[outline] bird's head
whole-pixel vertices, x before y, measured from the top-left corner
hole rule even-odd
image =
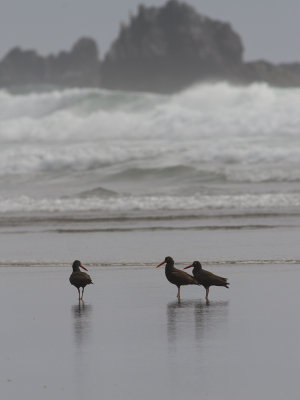
[[[157,268],[164,264],[174,265],[174,261],[172,257],[168,256],[164,258],[166,259],[158,265],[155,267]]]
[[[202,266],[200,262],[199,261],[195,261],[190,265],[187,266],[183,269],[187,269],[193,267],[196,269],[202,269]]]
[[[79,260],[75,260],[73,263],[72,268],[73,268],[73,272],[77,272],[81,270],[78,268],[81,268],[87,271],[88,271],[87,268],[84,267]]]

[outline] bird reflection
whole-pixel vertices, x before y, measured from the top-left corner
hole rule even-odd
[[[220,331],[222,325],[226,322],[228,313],[228,301],[211,301],[201,302],[203,301],[194,303],[195,334],[195,337],[198,342],[206,340],[209,336],[213,334],[215,330]]]
[[[168,339],[170,343],[175,342],[177,337],[177,325],[181,323],[179,322],[183,319],[188,319],[189,315],[189,309],[193,309],[194,302],[192,301],[175,301],[168,303],[167,309],[168,325],[167,323],[168,335]]]
[[[71,310],[72,315],[73,319],[74,339],[74,354],[76,361],[73,366],[74,370],[74,375],[76,391],[78,398],[84,398],[84,394],[83,389],[85,387],[86,383],[85,384],[86,375],[82,373],[82,366],[85,360],[85,348],[84,344],[88,341],[89,334],[91,330],[92,312],[92,307],[90,304],[86,304],[82,301],[79,301],[77,305],[72,305]],[[80,376],[80,379],[77,377]]]
[[[77,347],[81,346],[87,339],[89,333],[91,328],[90,324],[91,320],[92,306],[83,302],[78,302],[78,304],[72,306],[73,321],[74,331],[75,343]]]
[[[222,325],[226,322],[228,313],[228,301],[214,301],[190,300],[188,301],[183,301],[179,303],[176,301],[168,303],[167,310],[167,326],[168,342],[172,345],[176,344],[180,339],[186,337],[194,328],[195,335],[195,339],[198,345],[204,341],[216,332],[218,332],[222,329]]]

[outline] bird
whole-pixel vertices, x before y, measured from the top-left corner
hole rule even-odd
[[[84,289],[86,285],[93,284],[92,280],[89,274],[86,273],[79,270],[81,269],[78,268],[81,268],[87,271],[89,271],[84,267],[79,260],[75,260],[72,265],[73,271],[69,279],[70,283],[77,288],[79,296],[79,303],[81,299],[83,302],[83,297]],[[82,293],[80,296],[80,286],[82,289]]]
[[[195,261],[190,265],[187,266],[183,269],[187,269],[193,267],[193,274],[195,278],[200,285],[203,285],[206,290],[206,299],[208,302],[208,298],[209,290],[210,286],[223,286],[227,288],[229,288],[229,283],[227,282],[227,278],[222,277],[214,274],[213,273],[203,269],[201,264],[199,261]]]
[[[199,285],[198,281],[192,276],[185,272],[174,267],[174,261],[172,257],[168,256],[167,256],[163,262],[156,266],[156,268],[160,267],[161,265],[166,264],[165,269],[165,275],[169,282],[177,286],[178,290],[177,294],[178,302],[180,302],[180,286],[185,285]]]

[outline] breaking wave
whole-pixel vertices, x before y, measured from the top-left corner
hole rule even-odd
[[[115,211],[119,212],[126,211],[134,211],[138,210],[142,211],[177,210],[206,210],[229,209],[227,210],[242,209],[246,210],[257,209],[287,207],[291,208],[300,206],[300,194],[269,193],[260,195],[256,194],[228,195],[221,195],[215,196],[198,194],[191,196],[156,196],[152,195],[140,196],[113,196],[93,197],[83,198],[79,197],[71,198],[56,198],[52,199],[46,198],[38,199],[27,196],[22,196],[14,199],[0,197],[0,213],[13,212],[30,212],[34,211],[39,212],[59,212],[82,211]]]
[[[0,201],[0,212],[15,211],[121,210],[208,209],[228,208],[295,207],[300,205],[299,183],[300,179],[300,89],[277,89],[264,84],[254,84],[242,87],[221,83],[194,86],[175,95],[160,95],[145,93],[129,93],[96,89],[50,90],[46,92],[11,93],[0,90],[0,182],[2,189]]]

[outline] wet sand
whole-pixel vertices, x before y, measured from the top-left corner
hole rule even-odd
[[[110,265],[111,263],[128,264],[158,263],[168,255],[172,256],[177,262],[191,262],[197,259],[204,261],[268,260],[300,260],[299,246],[300,218],[296,217],[296,226],[288,225],[255,228],[246,226],[241,229],[231,228],[195,230],[191,228],[187,230],[179,229],[151,230],[147,229],[122,231],[118,230],[97,231],[81,230],[62,232],[31,228],[24,232],[17,227],[11,232],[0,228],[0,235],[1,265],[5,265],[15,261],[20,264],[37,262],[54,264],[69,263],[77,258],[84,262]]]
[[[299,281],[300,271],[298,264],[210,265],[210,270],[230,279],[231,289],[211,288],[209,305],[204,300],[204,289],[197,287],[182,287],[182,303],[177,303],[175,287],[167,282],[163,269],[156,269],[152,266],[90,267],[89,271],[95,283],[86,289],[84,304],[78,305],[76,289],[68,284],[71,267],[1,267],[0,291],[1,295],[1,360],[0,364],[1,392],[4,399],[28,398],[37,399],[154,399],[212,399],[239,400],[296,398],[298,391],[298,378],[300,325],[298,308],[300,301]]]

